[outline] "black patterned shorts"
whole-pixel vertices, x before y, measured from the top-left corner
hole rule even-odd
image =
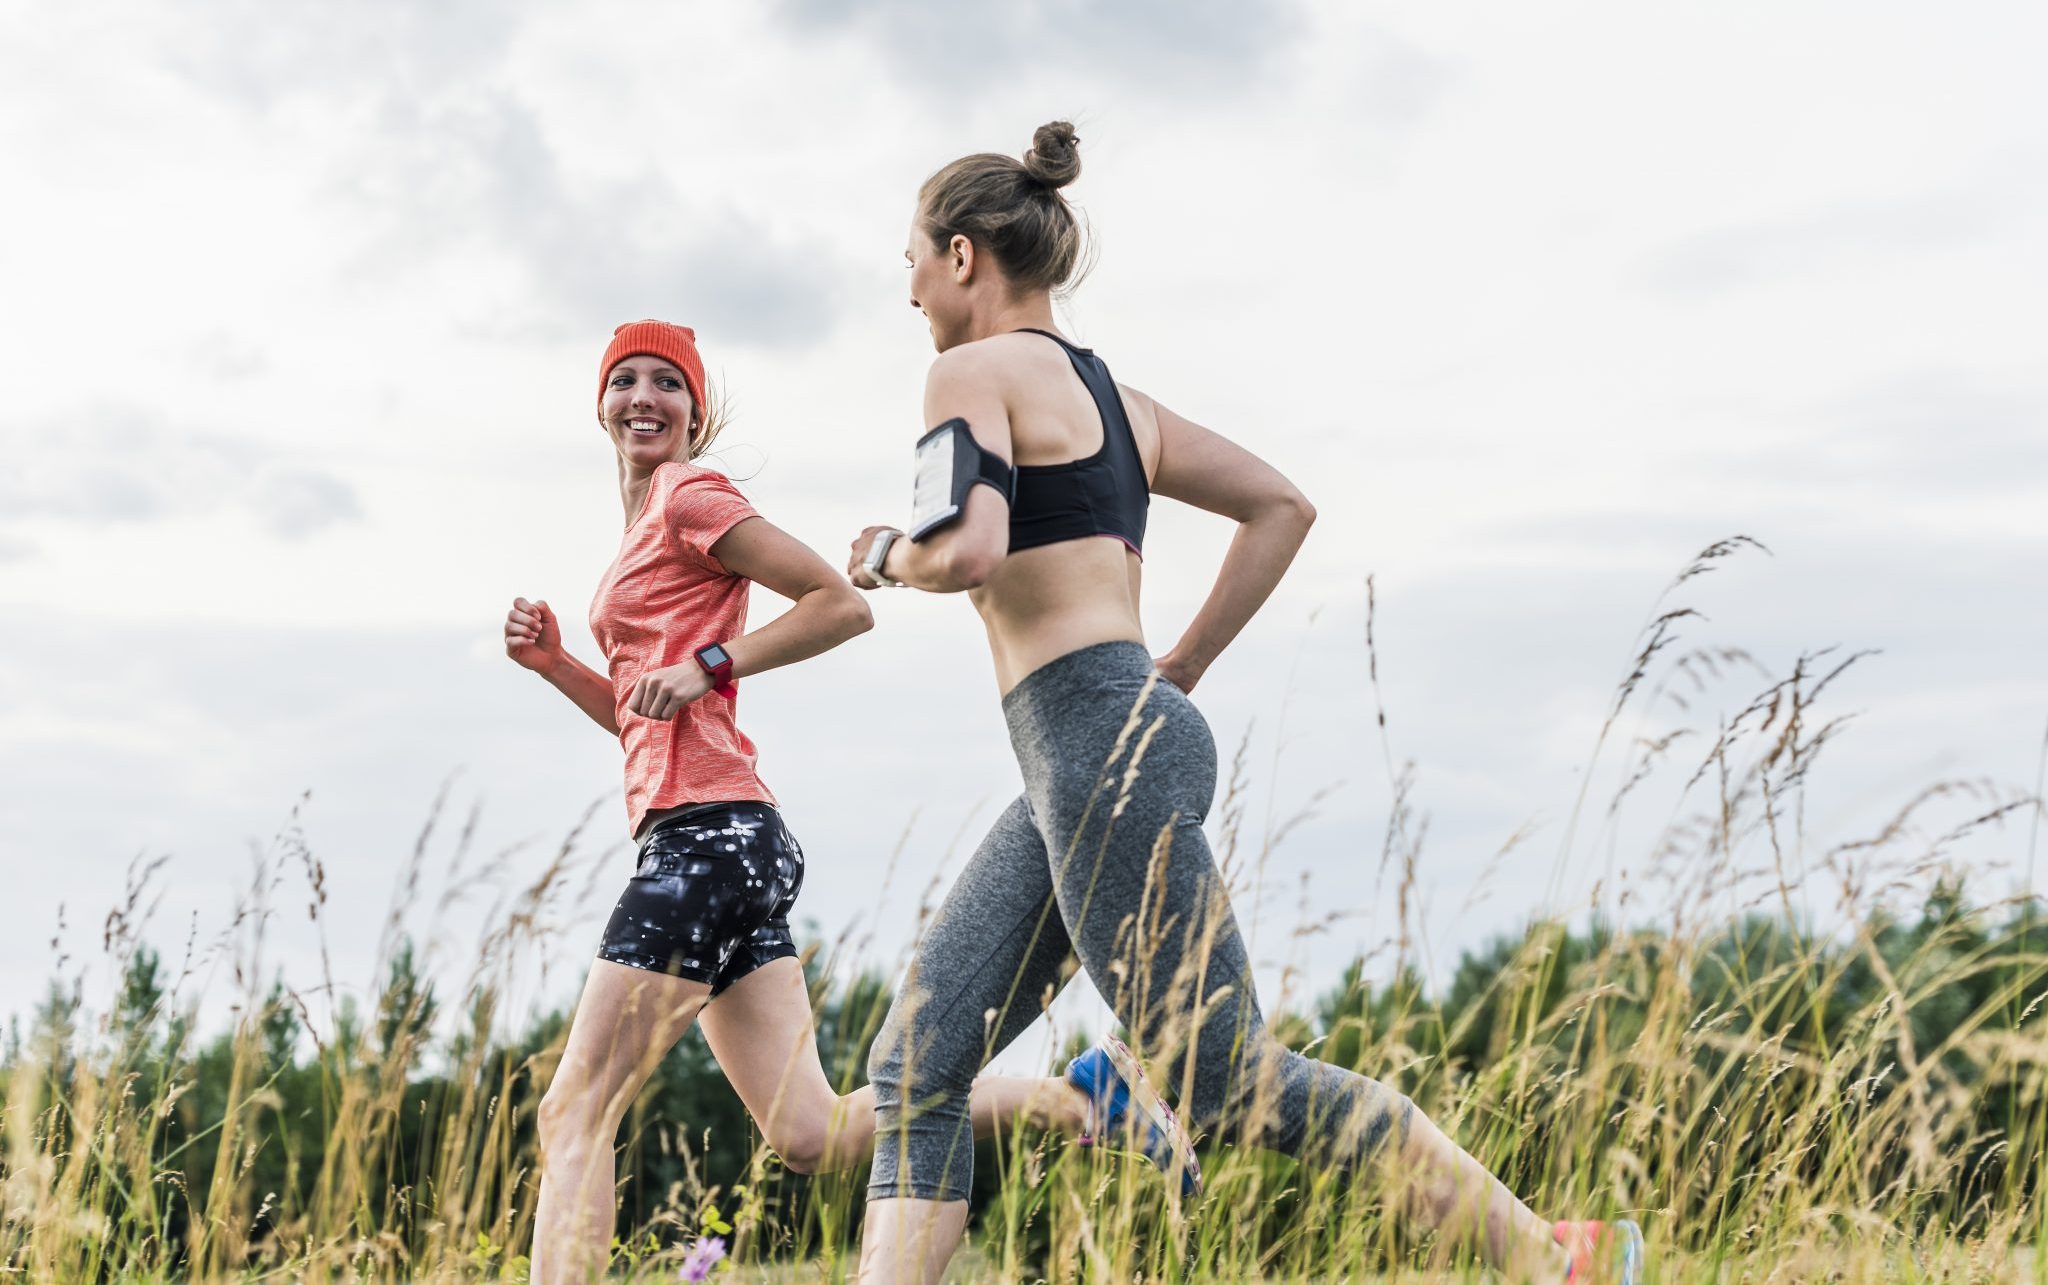
[[[715,995],[771,960],[797,956],[787,919],[802,883],[805,859],[775,807],[755,800],[694,807],[660,822],[642,841],[638,868],[612,913],[597,956],[611,962],[708,983]]]

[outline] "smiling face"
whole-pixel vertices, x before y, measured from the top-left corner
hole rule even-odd
[[[688,459],[691,436],[698,423],[697,409],[681,371],[660,357],[642,355],[624,358],[609,372],[599,407],[600,420],[624,463],[638,471],[649,472],[662,463]]]
[[[913,219],[905,255],[910,271],[910,303],[927,317],[936,350],[943,352],[966,340],[971,313],[971,300],[968,284],[972,279],[973,245],[966,237],[954,237],[947,247],[936,246],[925,230],[921,216]]]

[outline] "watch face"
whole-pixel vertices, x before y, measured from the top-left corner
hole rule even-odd
[[[730,658],[721,645],[712,644],[699,651],[698,656],[701,663],[709,669],[715,669],[730,663]]]

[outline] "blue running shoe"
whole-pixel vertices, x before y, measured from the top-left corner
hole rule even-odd
[[[1084,1147],[1123,1136],[1171,1179],[1178,1172],[1182,1197],[1191,1199],[1201,1195],[1202,1177],[1191,1142],[1172,1111],[1150,1085],[1134,1054],[1121,1040],[1110,1038],[1074,1058],[1066,1068],[1065,1079],[1089,1099],[1088,1119],[1078,1142]]]
[[[1567,1280],[1573,1285],[1641,1285],[1646,1245],[1640,1227],[1634,1221],[1620,1220],[1606,1223],[1595,1221],[1563,1221],[1553,1224],[1553,1239],[1567,1250],[1569,1261]]]

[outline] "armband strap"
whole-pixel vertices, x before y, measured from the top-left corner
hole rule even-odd
[[[962,516],[971,487],[978,484],[990,486],[1003,496],[1006,503],[1014,503],[1017,471],[1007,462],[978,445],[966,419],[955,417],[930,430],[917,442],[913,511],[907,535],[914,543]]]

